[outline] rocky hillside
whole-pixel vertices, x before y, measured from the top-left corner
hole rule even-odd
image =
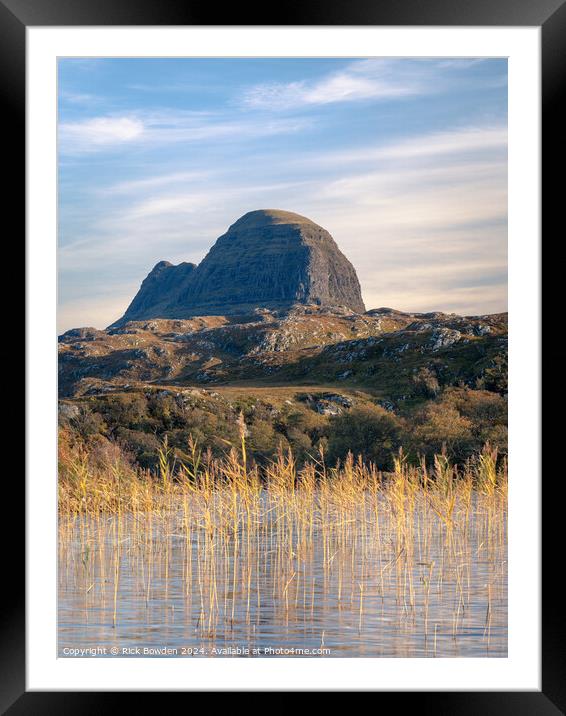
[[[233,315],[249,313],[259,306],[274,310],[287,309],[297,304],[313,304],[323,306],[345,306],[360,313],[365,311],[356,271],[327,231],[310,220],[295,213],[277,210],[259,210],[247,213],[237,221],[219,238],[199,265],[185,263],[175,266],[165,261],[159,262],[148,275],[123,317],[114,323],[114,327],[123,325],[129,321],[158,318],[187,318],[199,315]]]
[[[164,386],[208,386],[232,384],[277,385],[322,385],[351,386],[376,391],[394,404],[450,384],[482,387],[502,393],[506,393],[507,337],[507,314],[469,317],[440,313],[405,313],[386,308],[357,313],[346,308],[301,305],[285,311],[258,309],[246,316],[216,315],[183,319],[159,319],[129,322],[103,330],[85,328],[70,330],[59,338],[59,385],[61,397],[89,395],[149,384]]]

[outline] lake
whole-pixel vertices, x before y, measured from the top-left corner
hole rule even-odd
[[[286,498],[261,490],[253,501],[222,494],[192,499],[152,512],[61,518],[59,528],[58,656],[203,657],[507,657],[507,560],[505,504],[481,495],[457,496],[449,516],[429,496],[405,495],[402,509],[397,497],[370,493],[353,506],[318,497],[307,503],[298,495]]]

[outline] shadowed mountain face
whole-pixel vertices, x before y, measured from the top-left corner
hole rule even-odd
[[[342,253],[331,235],[324,229],[308,219],[297,214],[278,210],[260,210],[246,213],[220,237],[199,265],[184,263],[176,267],[166,262],[159,262],[145,280],[123,317],[113,325],[118,327],[128,321],[158,318],[188,318],[192,316],[242,314],[261,308],[284,310],[298,304],[311,304],[323,306],[344,306],[358,313],[365,312],[358,279],[354,267]]]
[[[160,261],[152,270],[144,280],[138,292],[129,306],[125,315],[133,320],[159,316],[166,313],[169,307],[177,302],[181,294],[186,291],[196,267],[193,263],[182,263],[176,266],[166,261]]]

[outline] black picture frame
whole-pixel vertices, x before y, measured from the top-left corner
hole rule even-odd
[[[0,75],[4,136],[10,138],[6,150],[13,152],[13,161],[4,163],[11,176],[4,193],[6,208],[22,226],[25,211],[25,88],[26,28],[30,26],[117,25],[314,25],[451,26],[541,26],[542,56],[543,183],[545,190],[543,202],[544,227],[562,227],[557,217],[563,202],[558,193],[563,194],[564,117],[559,108],[559,98],[566,62],[566,4],[564,0],[391,0],[328,0],[324,4],[316,0],[303,0],[282,6],[245,8],[240,3],[220,9],[201,0],[184,2],[140,0],[71,0],[0,0]],[[396,708],[414,705],[421,713],[450,714],[558,714],[566,708],[565,650],[564,620],[560,595],[560,571],[553,545],[561,544],[560,473],[543,493],[543,537],[542,690],[538,692],[427,692],[379,693],[377,705],[383,707],[383,699],[394,697]],[[5,603],[0,613],[0,709],[12,716],[23,714],[101,714],[122,707],[133,711],[136,693],[26,692],[24,556],[23,520],[19,521],[19,541],[11,530],[3,568],[10,577],[2,591]],[[24,481],[10,480],[5,505],[24,504]],[[153,694],[143,693],[144,708],[152,708]],[[549,364],[557,357],[558,349],[551,348]],[[548,286],[556,283],[559,278],[551,275]]]

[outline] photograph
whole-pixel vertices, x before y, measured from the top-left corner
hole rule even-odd
[[[508,658],[507,504],[508,500],[508,66],[507,57],[57,57],[57,315],[58,369],[57,582],[57,656],[61,658],[386,658]]]

